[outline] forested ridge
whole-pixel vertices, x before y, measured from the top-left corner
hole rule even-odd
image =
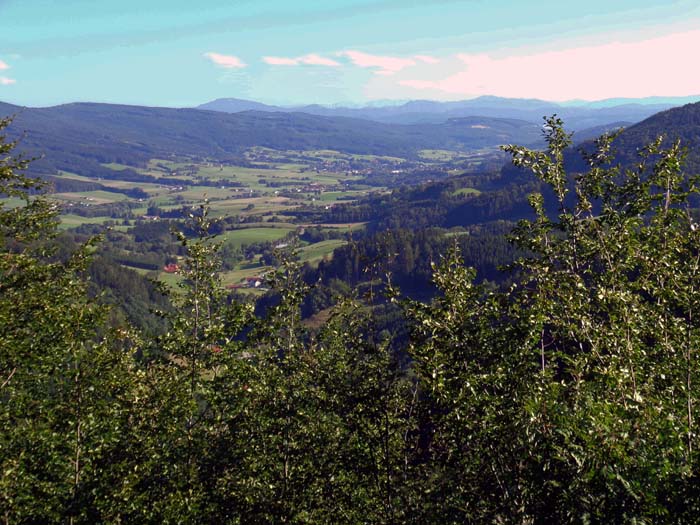
[[[93,237],[60,254],[55,250],[57,208],[35,192],[42,182],[22,175],[28,164],[13,152],[14,143],[0,140],[0,194],[24,200],[25,206],[0,207],[0,518],[6,523],[692,523],[700,510],[697,412],[700,401],[700,324],[700,230],[695,203],[699,179],[684,172],[680,143],[651,142],[631,169],[615,163],[613,136],[603,136],[583,161],[587,169],[567,174],[564,158],[571,141],[559,120],[551,117],[544,128],[546,151],[506,146],[514,164],[533,174],[530,210],[518,223],[461,224],[500,237],[507,228],[511,244],[493,242],[514,263],[499,286],[477,280],[459,252],[471,240],[460,230],[438,242],[423,231],[384,232],[391,253],[372,252],[372,241],[346,245],[345,254],[321,265],[317,280],[305,279],[299,262],[283,257],[270,283],[277,296],[260,317],[249,304],[234,300],[219,282],[220,249],[206,205],[190,209],[186,231],[177,237],[185,257],[180,270],[185,278],[177,293],[164,288],[158,329],[138,328],[121,319],[112,323],[106,301],[90,292],[90,262],[101,239]],[[363,286],[338,298],[329,319],[312,331],[301,320],[301,310],[308,295],[335,279]],[[407,332],[400,352],[378,316],[390,306],[402,315]],[[432,300],[409,299],[401,290],[418,275],[431,276],[437,293]],[[370,275],[352,280],[360,250],[377,262],[363,267]],[[431,251],[429,268],[415,264],[416,250]],[[445,227],[461,214],[439,216]],[[413,195],[429,209],[430,195]],[[393,215],[387,211],[382,224],[390,227]]]
[[[455,118],[446,122],[398,125],[344,117],[327,117],[302,113],[273,113],[254,111],[232,114],[194,109],[158,108],[109,104],[77,103],[45,108],[24,108],[0,102],[0,115],[15,114],[13,136],[22,138],[18,147],[28,154],[40,157],[28,168],[34,176],[54,176],[65,171],[106,179],[117,177],[121,180],[143,181],[148,179],[134,170],[154,158],[171,158],[174,151],[179,158],[205,158],[219,162],[235,161],[240,164],[246,149],[253,146],[262,146],[285,150],[330,149],[363,154],[392,155],[414,159],[423,148],[468,146],[473,149],[489,146],[494,147],[506,140],[517,140],[530,144],[539,140],[538,124],[521,120],[483,117]],[[103,165],[111,162],[124,163],[130,167],[117,174]]]

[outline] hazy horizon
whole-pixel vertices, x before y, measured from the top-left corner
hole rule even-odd
[[[234,97],[223,97],[216,99],[208,100],[188,106],[173,106],[158,104],[140,104],[115,101],[85,100],[67,100],[53,104],[37,105],[16,104],[10,101],[0,99],[0,103],[4,103],[29,108],[45,108],[73,104],[102,104],[180,109],[195,109],[210,102],[221,100],[234,100],[290,109],[311,106],[319,106],[327,108],[363,109],[375,107],[384,107],[399,106],[413,102],[422,102],[455,103],[473,101],[484,98],[501,98],[505,100],[517,100],[524,101],[531,100],[570,108],[581,107],[602,108],[620,106],[626,104],[653,105],[682,105],[696,102],[700,102],[700,94],[680,97],[668,97],[658,96],[639,98],[612,98],[588,101],[582,100],[553,101],[549,100],[502,97],[497,97],[490,95],[480,95],[476,97],[451,100],[419,99],[383,100],[362,102],[344,101],[332,103],[320,103],[316,102],[304,103],[279,103]]]

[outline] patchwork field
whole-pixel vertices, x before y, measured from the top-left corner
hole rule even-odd
[[[399,158],[348,155],[333,151],[278,151],[253,147],[247,155],[256,166],[241,166],[202,162],[184,162],[165,159],[153,159],[140,168],[117,163],[102,165],[116,174],[97,179],[70,172],[60,172],[60,178],[78,183],[96,183],[105,189],[54,193],[50,196],[64,208],[61,218],[61,229],[69,229],[85,225],[112,225],[113,229],[127,233],[142,220],[152,221],[159,213],[173,213],[182,208],[208,203],[212,217],[224,219],[238,216],[241,225],[225,231],[217,238],[230,254],[246,250],[246,260],[229,263],[230,270],[223,272],[223,285],[245,286],[245,278],[258,276],[274,268],[261,263],[262,253],[250,255],[248,246],[275,247],[292,232],[304,227],[317,226],[313,223],[297,224],[290,213],[275,215],[303,205],[310,205],[328,208],[337,202],[348,202],[383,188],[365,186],[360,189],[350,189],[347,185],[361,179],[362,175],[340,168],[349,162],[401,162]],[[332,257],[333,250],[347,242],[338,238],[313,243],[303,242],[298,245],[298,256],[303,263],[316,264],[324,258]],[[181,279],[180,275],[166,272],[160,267],[156,270],[147,270],[131,265],[126,261],[124,266],[152,275],[174,287]],[[362,227],[361,223],[323,225],[330,232],[349,232]],[[117,204],[128,207],[124,217],[115,217],[107,206]],[[133,179],[135,171],[143,180],[122,180],[118,174],[128,171]],[[128,195],[137,189],[143,192],[138,199]]]
[[[163,271],[168,254],[154,255],[146,245],[139,247],[137,239],[147,239],[153,229],[168,237],[169,221],[179,218],[206,202],[212,217],[223,221],[226,226],[220,237],[227,258],[224,285],[245,283],[245,279],[270,271],[270,254],[280,243],[286,244],[305,228],[317,227],[326,232],[319,242],[296,241],[298,258],[303,262],[314,265],[325,258],[332,257],[334,250],[346,242],[345,235],[364,227],[364,223],[344,223],[310,222],[295,218],[294,209],[317,210],[322,214],[337,204],[351,202],[378,191],[387,191],[387,187],[370,181],[372,177],[405,173],[404,159],[388,156],[347,154],[332,150],[280,151],[262,147],[248,149],[239,163],[214,162],[198,159],[155,158],[138,167],[115,162],[101,165],[107,170],[99,178],[66,171],[59,172],[60,187],[64,189],[49,196],[62,206],[61,228],[65,230],[90,225],[106,227],[123,234],[120,260],[123,265],[154,276],[172,286],[182,279],[179,275]],[[429,161],[439,162],[465,158],[454,152],[427,149],[422,156]],[[6,207],[20,204],[5,199]]]

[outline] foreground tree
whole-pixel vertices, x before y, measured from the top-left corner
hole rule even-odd
[[[235,422],[243,401],[239,370],[242,365],[241,331],[251,321],[252,310],[249,306],[229,301],[220,280],[219,245],[210,232],[213,221],[208,215],[208,206],[191,209],[186,227],[195,235],[190,238],[181,233],[176,234],[187,253],[178,270],[181,281],[174,291],[163,286],[163,291],[170,299],[171,309],[161,313],[167,324],[167,332],[156,338],[144,340],[140,346],[142,353],[137,365],[138,377],[136,400],[132,410],[129,441],[130,461],[134,467],[129,476],[130,497],[122,519],[130,522],[167,523],[234,522],[239,513],[230,504],[236,497],[225,490],[229,479],[240,475]]]
[[[0,206],[0,417],[0,512],[5,522],[91,522],[109,515],[115,493],[112,483],[118,472],[115,468],[126,421],[124,410],[129,374],[128,355],[114,351],[114,340],[97,336],[104,311],[87,297],[84,271],[89,260],[90,242],[62,262],[52,257],[50,240],[56,233],[57,207],[42,196],[29,193],[42,187],[41,181],[24,177],[21,173],[27,162],[11,154],[15,144],[0,140],[0,194],[14,199],[15,206]],[[0,124],[0,131],[10,123],[4,119]]]
[[[530,196],[536,219],[521,222],[511,236],[517,245],[533,255],[516,262],[518,283],[504,293],[488,294],[474,286],[457,258],[448,258],[436,273],[436,282],[445,295],[430,306],[411,305],[416,342],[411,350],[424,386],[435,404],[433,454],[448,494],[446,501],[455,521],[578,522],[684,522],[699,504],[694,488],[698,470],[696,410],[700,390],[695,387],[700,369],[695,350],[700,342],[697,319],[700,249],[700,233],[688,203],[698,194],[697,179],[681,173],[683,154],[677,142],[664,150],[660,140],[643,150],[635,169],[623,169],[613,164],[611,135],[600,138],[593,153],[584,155],[590,168],[586,173],[566,175],[563,152],[571,143],[558,118],[550,118],[544,127],[548,148],[544,153],[508,145],[515,164],[531,170],[549,189],[550,198]]]

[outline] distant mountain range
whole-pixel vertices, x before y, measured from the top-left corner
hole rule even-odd
[[[262,146],[280,150],[311,150],[328,149],[357,154],[374,154],[416,159],[421,149],[441,149],[471,151],[511,143],[538,147],[541,143],[541,124],[531,120],[488,116],[450,117],[438,123],[431,122],[400,124],[337,116],[333,117],[296,112],[248,110],[231,114],[197,109],[179,109],[88,103],[78,103],[46,108],[27,108],[0,103],[0,116],[16,115],[9,131],[10,138],[20,138],[20,150],[31,156],[43,157],[32,163],[31,170],[34,174],[54,175],[60,170],[96,177],[114,177],[114,171],[104,167],[105,163],[115,162],[137,167],[154,158],[187,157],[223,161],[242,160],[241,153],[253,146]],[[689,167],[700,168],[700,102],[662,111],[637,124],[618,120],[625,106],[595,109],[607,115],[606,122],[595,127],[576,131],[574,139],[579,143],[621,126],[628,126],[617,141],[621,159],[633,160],[637,149],[660,134],[681,138],[689,151]],[[513,113],[520,114],[526,109],[546,115],[553,109],[540,101],[484,98],[467,102],[507,113],[505,106],[510,105]],[[416,102],[399,106],[399,111],[414,108],[416,114],[434,108],[448,108],[447,112],[465,110],[461,103]],[[392,107],[358,109],[368,112],[374,109],[390,112]],[[652,104],[642,107],[647,110],[657,107]],[[131,174],[125,169],[124,178]]]
[[[556,114],[565,120],[568,128],[577,131],[619,122],[638,122],[658,112],[683,104],[700,100],[700,95],[693,97],[630,99],[612,99],[594,102],[573,101],[559,104],[535,99],[516,99],[485,96],[469,100],[450,102],[441,102],[425,100],[416,100],[397,105],[357,107],[333,107],[318,105],[294,106],[289,107],[269,105],[253,101],[231,98],[219,99],[200,105],[197,109],[234,113],[252,110],[268,112],[299,112],[322,116],[359,118],[378,122],[403,124],[442,123],[449,119],[476,116],[498,118],[518,119],[540,124],[543,116]]]
[[[0,116],[16,115],[9,131],[11,137],[21,137],[20,149],[31,155],[44,157],[32,164],[32,170],[50,174],[61,170],[98,177],[112,172],[101,164],[113,162],[142,167],[151,158],[192,157],[224,161],[239,157],[248,147],[261,146],[282,150],[307,150],[328,149],[357,154],[371,154],[415,158],[421,149],[447,149],[467,151],[496,146],[506,143],[539,144],[541,139],[541,125],[515,119],[480,117],[454,118],[438,123],[400,125],[343,117],[329,117],[300,113],[248,111],[232,114],[194,109],[179,109],[88,103],[77,103],[45,108],[26,108],[0,103]]]

